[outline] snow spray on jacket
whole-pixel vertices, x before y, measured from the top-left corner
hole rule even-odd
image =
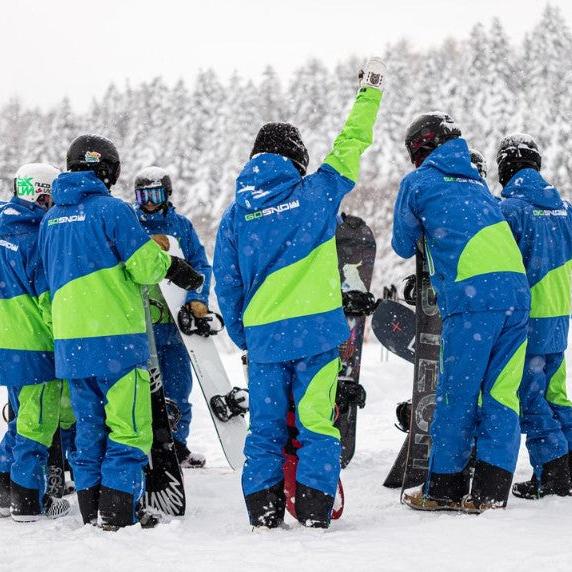
[[[83,378],[93,376],[109,376],[146,363],[149,355],[140,285],[158,283],[165,275],[170,265],[170,258],[143,230],[133,210],[127,203],[112,197],[103,183],[90,171],[63,173],[54,181],[52,195],[55,205],[43,219],[40,229],[39,244],[52,298],[52,314],[57,378]]]
[[[315,173],[302,177],[292,161],[282,156],[266,153],[255,156],[245,166],[237,180],[235,201],[225,212],[218,231],[214,258],[215,290],[231,339],[242,349],[248,349],[250,359],[259,362],[280,362],[318,354],[336,347],[348,337],[349,331],[341,306],[341,290],[335,239],[336,215],[343,197],[353,188],[359,177],[360,156],[373,140],[373,129],[381,99],[381,92],[370,87],[360,91],[344,127],[324,163]]]
[[[402,180],[395,207],[392,246],[399,257],[408,258],[415,254],[417,241],[424,235],[432,285],[437,293],[437,300],[442,317],[461,312],[520,309],[529,310],[530,296],[521,254],[508,225],[501,212],[499,203],[490,192],[485,182],[472,165],[466,141],[460,137],[448,141],[433,151],[419,168],[409,174]]]
[[[0,360],[2,364],[0,368],[0,385],[16,386],[46,382],[55,378],[52,332],[50,328],[50,302],[47,283],[39,254],[37,241],[40,223],[46,212],[36,204],[14,197],[9,202],[0,206]]]
[[[505,199],[501,204],[502,211],[512,230],[523,256],[531,292],[531,308],[529,326],[529,338],[527,352],[534,354],[545,354],[565,351],[567,344],[571,303],[572,237],[572,207],[562,200],[557,189],[545,181],[539,172],[529,167],[515,174],[506,185],[501,194]]]

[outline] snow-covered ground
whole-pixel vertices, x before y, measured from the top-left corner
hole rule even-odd
[[[193,431],[189,446],[207,454],[208,469],[185,472],[189,511],[183,520],[172,520],[151,531],[133,527],[113,534],[82,525],[75,499],[72,516],[57,521],[18,525],[9,519],[0,519],[0,570],[88,571],[207,570],[319,571],[324,570],[443,571],[535,571],[544,567],[552,572],[572,570],[572,499],[545,499],[539,502],[528,502],[512,498],[508,509],[478,516],[416,513],[399,504],[399,492],[383,488],[382,483],[405,437],[393,426],[395,403],[410,396],[412,366],[393,356],[382,363],[380,345],[372,342],[365,345],[362,379],[368,393],[367,407],[359,413],[357,452],[351,464],[343,473],[346,496],[346,514],[327,531],[306,530],[289,519],[291,529],[260,533],[251,533],[242,500],[239,474],[231,471],[226,465],[203,400],[198,388],[192,393],[195,401]],[[226,354],[225,364],[238,383],[243,383],[239,354]],[[526,453],[523,447],[516,478],[528,478],[530,473]]]

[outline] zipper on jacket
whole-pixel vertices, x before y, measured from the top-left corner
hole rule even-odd
[[[134,392],[132,410],[132,424],[134,432],[138,433],[137,425],[136,420],[136,408],[138,392],[138,383],[139,375],[137,370],[135,370],[135,375]]]

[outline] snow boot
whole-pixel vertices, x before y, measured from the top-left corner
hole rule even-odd
[[[10,473],[4,472],[0,472],[0,517],[10,517]]]
[[[464,497],[461,504],[462,511],[472,514],[479,514],[486,510],[506,507],[511,485],[513,474],[501,468],[480,460],[476,460],[475,469],[473,481],[470,494]]]
[[[572,494],[572,485],[569,466],[569,454],[561,457],[544,464],[540,484],[534,473],[530,480],[513,485],[512,489],[513,495],[522,498],[529,500],[535,500],[549,495],[564,496],[568,496]]]
[[[296,514],[298,521],[306,527],[315,528],[328,528],[329,526],[335,498],[320,491],[297,482],[296,485]]]
[[[54,519],[60,518],[70,513],[71,509],[70,503],[66,500],[54,497],[50,495],[44,495],[43,500],[43,508],[40,502],[40,492],[36,489],[29,489],[11,481],[11,515],[13,520],[19,522],[34,522],[43,518]]]
[[[87,524],[97,525],[100,490],[100,485],[96,485],[94,486],[77,492],[78,502],[84,525]]]
[[[202,454],[198,453],[194,453],[189,450],[185,444],[175,440],[174,442],[175,446],[176,455],[180,465],[182,469],[191,468],[203,468],[206,463],[206,459]]]
[[[457,512],[461,510],[461,505],[460,501],[454,500],[448,498],[444,499],[435,498],[425,495],[422,488],[404,492],[403,497],[403,503],[414,510],[425,511],[452,511]]]
[[[427,484],[427,497],[435,500],[444,501],[445,505],[450,502],[454,506],[459,503],[465,495],[469,493],[470,483],[470,470],[468,464],[463,471],[452,473],[441,473],[431,472],[429,475],[429,480]]]
[[[284,490],[284,481],[280,481],[279,483],[267,489],[245,496],[245,501],[249,516],[250,524],[254,527],[279,528],[283,523],[286,505],[286,500]]]
[[[160,521],[160,517],[146,508],[140,501],[135,505],[133,495],[114,489],[103,486],[101,486],[99,501],[99,513],[101,520],[101,528],[107,531],[116,531],[124,527],[131,526],[139,522],[142,528],[154,528]]]

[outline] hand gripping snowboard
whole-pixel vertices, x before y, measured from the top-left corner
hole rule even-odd
[[[233,392],[233,387],[227,375],[213,340],[209,337],[203,337],[195,334],[185,335],[179,330],[180,335],[189,355],[193,369],[204,396],[227,461],[233,470],[237,470],[241,468],[244,462],[243,449],[247,431],[247,424],[243,415],[231,416],[227,421],[223,421],[213,409],[213,404],[220,402],[216,398],[221,396],[224,398]],[[187,292],[168,281],[164,280],[160,285],[161,291],[171,314],[178,326],[177,316],[180,308],[185,302]],[[176,239],[169,236],[170,247],[169,254],[185,258]]]
[[[434,292],[431,286],[427,260],[425,256],[424,248],[420,246],[416,254],[416,328],[414,374],[411,413],[410,430],[395,462],[384,483],[385,487],[405,489],[419,485],[426,480],[431,443],[429,431],[435,404],[435,391],[438,378],[441,329],[441,322]]]
[[[339,395],[355,396],[358,398],[344,400],[340,407],[335,425],[340,430],[342,452],[341,457],[341,467],[346,468],[355,453],[356,441],[357,409],[365,405],[365,391],[359,383],[361,356],[365,327],[367,309],[361,313],[353,311],[350,292],[361,292],[364,296],[370,289],[376,253],[376,244],[372,231],[361,218],[342,214],[342,222],[336,229],[336,239],[339,268],[343,292],[346,304],[345,311],[350,331],[350,338],[339,347],[342,366],[339,376]]]
[[[374,334],[378,340],[383,346],[396,355],[409,362],[414,364],[415,352],[416,324],[416,317],[415,312],[405,305],[390,299],[384,299],[379,304],[372,317],[372,327]]]
[[[145,505],[172,516],[184,516],[186,504],[183,475],[177,457],[171,430],[168,409],[165,398],[154,336],[147,289],[143,288],[143,295],[147,332],[150,354],[148,365],[150,377],[153,441],[148,464],[146,468],[146,480]]]

